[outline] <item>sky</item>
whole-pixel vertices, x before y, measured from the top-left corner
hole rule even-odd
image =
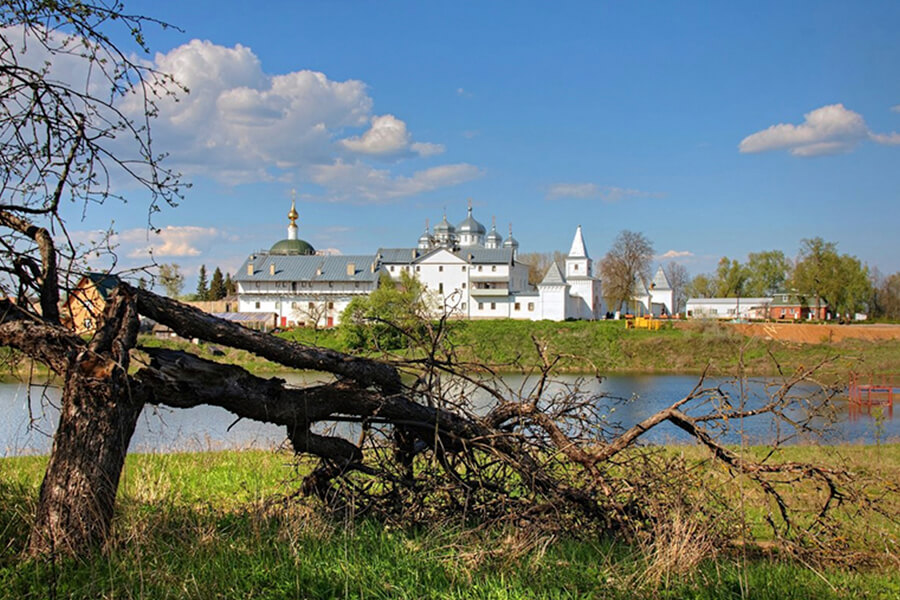
[[[620,230],[641,231],[653,242],[658,262],[680,261],[692,274],[712,271],[721,256],[745,260],[749,252],[777,249],[795,257],[802,239],[820,236],[887,275],[900,269],[900,2],[399,2],[262,2],[152,0],[126,2],[126,11],[151,15],[181,29],[145,28],[151,53],[139,55],[190,89],[175,102],[165,98],[153,126],[156,149],[170,153],[166,163],[192,184],[178,208],[166,208],[152,219],[161,234],[147,234],[146,199],[139,190],[129,190],[129,204],[93,208],[71,225],[78,237],[114,226],[123,266],[146,261],[149,246],[158,262],[178,262],[191,279],[201,264],[233,272],[248,254],[285,237],[292,190],[296,190],[300,235],[318,248],[349,254],[372,254],[380,247],[412,247],[428,221],[462,221],[470,198],[476,218],[489,227],[494,217],[504,236],[511,222],[521,252],[567,250],[580,223],[591,257],[601,259]]]

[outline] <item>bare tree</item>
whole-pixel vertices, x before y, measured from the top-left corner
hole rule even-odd
[[[690,277],[686,268],[679,263],[671,262],[665,268],[665,273],[673,292],[673,313],[680,313],[684,310],[687,299],[687,292],[690,281]]]
[[[552,263],[555,262],[561,265],[564,263],[566,255],[558,250],[551,253],[544,253],[536,252],[519,254],[518,261],[528,266],[528,283],[532,286],[537,286],[543,279]]]
[[[629,301],[634,297],[638,280],[648,281],[650,273],[650,266],[654,252],[652,243],[643,233],[624,230],[619,233],[610,249],[600,262],[600,271],[603,282],[603,293],[608,305],[612,309],[616,309]]]

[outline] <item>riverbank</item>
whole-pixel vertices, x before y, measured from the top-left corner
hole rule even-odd
[[[288,454],[258,451],[129,456],[122,479],[112,541],[103,553],[55,564],[21,558],[46,457],[0,458],[0,598],[44,597],[229,598],[341,598],[711,598],[736,597],[740,588],[751,598],[896,598],[900,588],[896,572],[898,530],[896,523],[860,523],[848,530],[847,555],[864,552],[865,556],[852,566],[807,565],[784,554],[762,537],[752,544],[739,544],[686,570],[677,563],[667,564],[654,550],[609,539],[584,539],[575,532],[535,533],[523,528],[482,529],[442,524],[402,530],[370,519],[326,518],[311,500],[290,498],[306,465],[294,469]],[[900,514],[897,491],[883,487],[900,480],[900,445],[784,448],[778,460],[811,460],[847,468],[884,486],[872,492],[888,514]],[[746,498],[748,527],[764,536],[764,511],[754,509],[755,497]],[[671,448],[697,464],[698,469],[710,468],[699,449]]]
[[[850,372],[896,373],[900,360],[900,338],[838,335],[817,330],[811,334],[808,326],[786,324],[753,326],[703,321],[691,321],[668,324],[658,331],[626,329],[624,321],[571,322],[484,320],[452,322],[447,335],[448,346],[453,346],[457,361],[478,363],[500,371],[517,371],[534,368],[540,364],[536,343],[542,346],[549,357],[560,356],[557,367],[560,372],[613,374],[622,373],[699,374],[709,365],[711,374],[732,375],[741,367],[747,375],[776,375],[822,364],[822,373],[835,381],[846,381]],[[284,371],[283,367],[243,351],[203,344],[195,345],[180,339],[160,339],[142,335],[139,344],[184,349],[210,359],[239,365],[257,374],[271,374]],[[318,330],[299,328],[277,334],[287,339],[350,353],[366,353],[348,346],[339,328]],[[0,349],[0,362],[9,366],[0,373],[0,381],[30,376],[46,378],[46,369],[27,360],[10,365],[8,349]],[[396,351],[399,356],[412,356],[410,351]],[[842,326],[848,332],[864,326]],[[794,340],[799,334],[804,341]]]
[[[822,372],[838,380],[845,380],[850,371],[865,372],[894,372],[900,364],[900,339],[863,339],[847,337],[836,340],[823,335],[814,343],[801,343],[786,339],[772,339],[746,332],[733,324],[703,321],[668,323],[661,330],[626,329],[624,321],[569,322],[493,320],[451,322],[447,337],[448,345],[453,347],[458,360],[483,364],[498,370],[516,370],[533,368],[541,363],[536,344],[541,345],[549,358],[559,357],[558,368],[563,372],[699,374],[709,365],[712,374],[733,375],[741,365],[747,375],[773,375],[823,363]],[[345,351],[352,351],[344,344],[339,330],[297,329],[280,334],[286,338]]]

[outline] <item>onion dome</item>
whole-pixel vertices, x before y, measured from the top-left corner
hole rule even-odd
[[[513,237],[512,232],[512,226],[510,223],[509,230],[509,234],[508,238],[504,241],[503,246],[505,248],[509,248],[518,249],[519,245],[518,241]]]
[[[485,226],[473,218],[472,211],[471,200],[468,207],[467,216],[465,220],[458,225],[457,232],[461,235],[483,236],[486,232]]]
[[[485,248],[499,248],[503,245],[503,240],[502,235],[499,234],[496,229],[496,220],[494,217],[492,224],[492,229],[487,235],[485,239]]]
[[[447,219],[446,215],[444,213],[442,221],[435,226],[434,230],[435,236],[448,235],[452,235],[456,233],[456,229],[453,225],[449,223]]]
[[[422,250],[427,250],[433,247],[435,242],[434,237],[430,233],[428,224],[426,220],[426,225],[423,234],[419,237],[418,242],[418,248]]]
[[[304,240],[298,239],[297,235],[298,227],[296,222],[299,217],[295,207],[295,201],[292,197],[292,204],[288,216],[290,223],[288,227],[288,237],[275,243],[270,249],[269,253],[275,255],[311,255],[315,254],[315,249],[309,243]]]
[[[284,239],[275,243],[269,250],[269,254],[276,255],[315,255],[315,249],[306,241],[299,239]]]

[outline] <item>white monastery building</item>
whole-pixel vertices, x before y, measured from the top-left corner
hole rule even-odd
[[[275,243],[269,251],[251,254],[241,267],[236,277],[240,313],[274,313],[280,326],[334,326],[353,297],[368,294],[375,290],[383,274],[398,280],[404,271],[418,278],[428,290],[436,314],[446,311],[460,318],[476,319],[503,318],[534,320],[599,319],[605,316],[600,279],[594,276],[592,259],[588,255],[580,225],[577,229],[563,270],[554,262],[536,288],[528,283],[528,266],[518,261],[519,244],[513,236],[511,225],[507,239],[497,232],[495,222],[489,232],[474,217],[470,202],[465,220],[455,227],[445,217],[430,231],[427,225],[416,245],[406,248],[381,248],[373,255],[318,255],[309,243],[298,238],[297,212],[293,202],[289,214],[288,238]],[[665,291],[655,277],[646,306],[652,307]],[[669,289],[667,308],[671,312],[671,293]]]

